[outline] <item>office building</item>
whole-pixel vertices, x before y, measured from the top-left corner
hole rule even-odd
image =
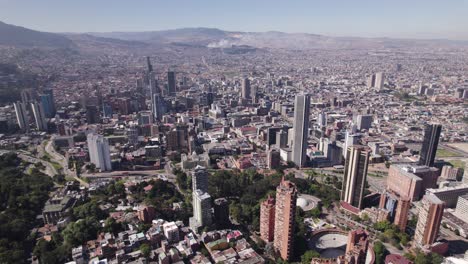
[[[418,216],[418,220],[415,231],[414,240],[416,244],[420,247],[431,245],[435,242],[438,235],[441,222],[445,205],[443,201],[431,194],[427,194],[422,198],[421,203],[419,210]]]
[[[159,93],[155,93],[152,97],[152,108],[154,119],[160,121],[165,113],[165,103],[162,97]]]
[[[292,161],[298,166],[303,168],[306,164],[306,152],[308,145],[307,139],[308,139],[309,118],[310,108],[310,95],[297,95],[295,99],[294,112],[294,121],[293,125],[294,133],[292,149]]]
[[[290,260],[293,255],[294,234],[295,218],[297,195],[297,190],[295,184],[289,181],[283,179],[276,190],[275,220],[274,229],[274,250],[280,255],[283,260]]]
[[[288,141],[288,132],[283,130],[280,130],[276,135],[276,147],[279,148],[283,148],[287,147]]]
[[[467,195],[468,193],[468,184],[460,184],[462,185],[453,186],[449,186],[441,188],[428,189],[426,190],[426,194],[432,194],[445,203],[445,207],[448,208],[455,208],[457,201],[460,196]]]
[[[44,91],[44,94],[41,94],[39,97],[41,103],[44,110],[45,116],[48,118],[52,118],[54,117],[56,112],[54,98],[53,94],[53,90],[49,89]]]
[[[211,196],[207,193],[198,189],[193,192],[193,216],[189,220],[191,229],[195,232],[198,233],[201,231],[200,228],[211,225],[212,221],[212,217],[211,212],[212,209],[211,204]]]
[[[176,94],[176,77],[175,72],[171,71],[170,70],[167,74],[168,90],[168,95],[171,96],[175,96]]]
[[[136,125],[135,124],[131,124],[130,126],[126,128],[125,132],[128,139],[128,144],[132,146],[137,146],[138,144],[138,129]]]
[[[86,105],[86,115],[87,123],[90,124],[95,124],[100,123],[100,117],[99,108],[95,105]]]
[[[436,154],[440,137],[442,126],[438,124],[426,124],[424,131],[424,138],[423,140],[420,154],[419,165],[423,165],[431,167],[434,165],[434,161]]]
[[[19,102],[14,103],[14,107],[18,124],[20,129],[24,132],[29,132],[29,117],[27,113],[27,111],[26,104],[18,101]]]
[[[440,178],[446,180],[451,181],[455,181],[459,178],[461,179],[463,173],[463,169],[459,168],[455,168],[451,166],[447,165],[446,165],[442,167]]]
[[[368,88],[372,88],[375,87],[375,76],[376,78],[375,74],[373,74],[367,77],[367,86]]]
[[[280,167],[281,158],[280,156],[280,152],[278,149],[274,149],[274,148],[268,151],[267,164],[269,169],[276,169]]]
[[[323,111],[319,113],[317,120],[317,125],[320,127],[326,127],[327,125],[327,117],[326,113],[324,113]]]
[[[214,201],[214,220],[218,227],[228,227],[230,223],[229,214],[229,203],[227,199],[225,198],[219,198]]]
[[[433,188],[437,187],[438,169],[436,168],[432,168],[425,166],[417,166],[405,164],[392,164],[389,169],[387,180],[387,188],[396,194],[401,197],[407,197],[414,201],[420,199],[424,193],[426,189]]]
[[[209,174],[206,168],[198,165],[199,166],[196,166],[192,173],[192,185],[193,191],[197,190],[197,189],[202,191],[203,192],[208,192],[208,180]]]
[[[250,99],[251,97],[251,86],[250,79],[246,78],[244,79],[243,80],[241,90],[241,95],[242,99]]]
[[[468,224],[468,194],[467,194],[460,196],[458,199],[455,211],[455,215],[460,219],[464,219]]]
[[[274,240],[275,220],[275,199],[269,196],[268,197],[268,198],[261,203],[260,212],[260,235],[263,240],[268,243],[268,242],[272,242]]]
[[[34,116],[36,127],[39,131],[47,131],[48,127],[47,122],[42,104],[41,104],[37,102],[32,102],[31,104],[31,108]]]
[[[385,78],[385,74],[382,72],[380,72],[375,74],[375,85],[374,87],[378,89],[383,89],[384,87]]]
[[[358,115],[356,119],[356,121],[357,129],[362,130],[367,130],[371,127],[373,119],[373,116],[371,115]]]
[[[112,168],[110,156],[110,152],[108,140],[101,135],[91,133],[87,135],[87,140],[89,152],[90,160],[100,171],[108,171],[112,170]]]
[[[366,180],[370,153],[370,149],[366,147],[362,146],[350,146],[347,150],[343,183],[341,198],[342,201],[356,208],[361,209],[363,208],[363,200]]]

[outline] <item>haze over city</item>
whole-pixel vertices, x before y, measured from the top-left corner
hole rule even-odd
[[[468,264],[468,26],[468,1],[336,1],[244,1],[117,1],[0,0],[0,263],[135,264],[288,263],[325,264]]]

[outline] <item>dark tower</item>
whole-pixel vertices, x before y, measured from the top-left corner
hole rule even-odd
[[[421,165],[425,165],[431,167],[434,165],[434,161],[436,153],[438,146],[442,126],[438,124],[426,124],[424,132],[424,137],[420,154],[420,158],[418,164]]]

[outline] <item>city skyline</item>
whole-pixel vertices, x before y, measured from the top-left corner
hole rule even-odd
[[[450,1],[450,3],[437,1],[414,1],[410,2],[396,1],[389,2],[355,1],[351,3],[338,1],[296,1],[287,3],[259,1],[251,2],[243,1],[217,3],[210,1],[201,1],[193,2],[181,0],[168,2],[149,3],[141,2],[137,4],[120,1],[113,1],[111,6],[106,0],[98,3],[87,1],[65,3],[54,0],[49,0],[38,3],[30,1],[19,1],[1,0],[1,5],[9,7],[0,10],[0,16],[3,22],[47,32],[69,32],[73,33],[98,32],[154,31],[193,27],[201,27],[216,28],[228,31],[256,32],[277,31],[289,33],[306,33],[335,36],[376,37],[468,40],[468,32],[459,26],[468,23],[468,19],[464,15],[468,9],[468,3],[461,1]],[[68,23],[58,23],[65,20]]]

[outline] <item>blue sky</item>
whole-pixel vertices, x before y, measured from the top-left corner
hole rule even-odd
[[[63,32],[145,31],[189,27],[213,27],[228,30],[251,31],[265,31],[274,30],[288,32],[302,32],[340,36],[391,37],[432,38],[468,39],[468,0],[317,0],[143,0],[0,0],[0,21],[43,31]]]

